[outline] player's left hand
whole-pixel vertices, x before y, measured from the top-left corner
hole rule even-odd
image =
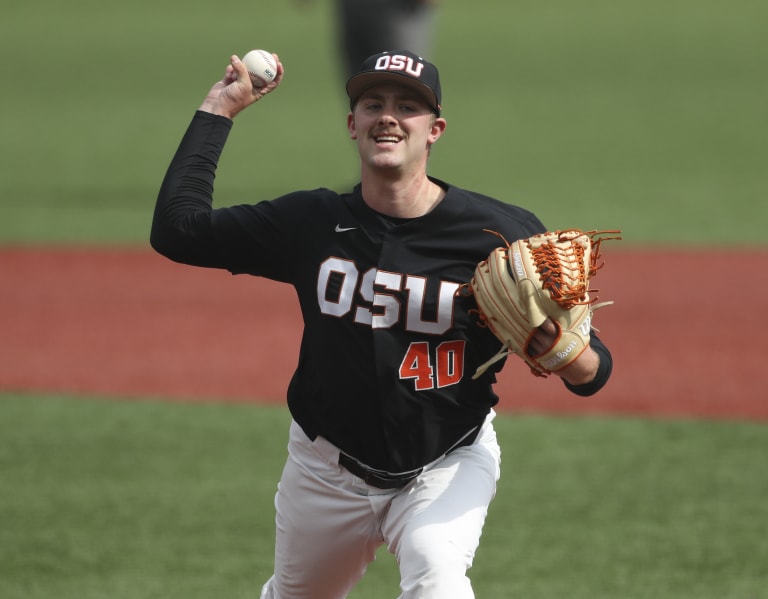
[[[599,367],[599,356],[588,346],[576,360],[556,373],[572,385],[579,385],[591,382],[596,375]],[[548,317],[533,335],[528,346],[528,352],[532,355],[542,355],[549,351],[557,342],[558,334],[558,326]]]
[[[234,55],[230,57],[230,63],[226,69],[224,77],[211,88],[201,106],[200,110],[232,119],[241,111],[261,99],[280,85],[285,70],[277,55],[273,53],[277,66],[277,74],[274,80],[263,87],[254,87],[247,69],[238,56]]]

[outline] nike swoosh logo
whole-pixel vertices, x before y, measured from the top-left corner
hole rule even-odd
[[[344,228],[337,224],[335,228],[335,232],[340,233],[354,230],[358,227],[348,227]]]

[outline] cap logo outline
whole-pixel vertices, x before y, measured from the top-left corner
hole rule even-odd
[[[403,72],[415,78],[420,78],[422,74],[425,65],[421,62],[416,62],[409,56],[397,55],[384,55],[379,57],[375,64],[374,69],[380,71],[398,71]]]

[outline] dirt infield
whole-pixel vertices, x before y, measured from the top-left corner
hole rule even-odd
[[[298,303],[290,287],[263,280],[174,264],[148,250],[22,249],[0,248],[0,391],[47,392],[124,397],[164,397],[188,400],[281,401],[297,357],[301,328]],[[681,417],[768,420],[768,402],[764,384],[766,323],[762,319],[768,312],[768,252],[712,253],[676,250],[653,253],[612,249],[606,257],[608,263],[595,280],[601,300],[615,299],[616,304],[599,312],[594,320],[615,357],[615,374],[607,387],[595,397],[584,399],[568,394],[557,379],[535,379],[518,360],[509,360],[497,386],[503,411],[595,413]],[[738,285],[745,293],[733,295]]]

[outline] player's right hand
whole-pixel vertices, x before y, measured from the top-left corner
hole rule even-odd
[[[199,109],[203,111],[233,119],[238,113],[277,88],[283,77],[284,69],[277,54],[273,54],[277,67],[277,74],[274,80],[263,87],[255,88],[252,83],[247,69],[238,56],[234,55],[230,57],[230,63],[227,67],[224,77],[211,88]]]

